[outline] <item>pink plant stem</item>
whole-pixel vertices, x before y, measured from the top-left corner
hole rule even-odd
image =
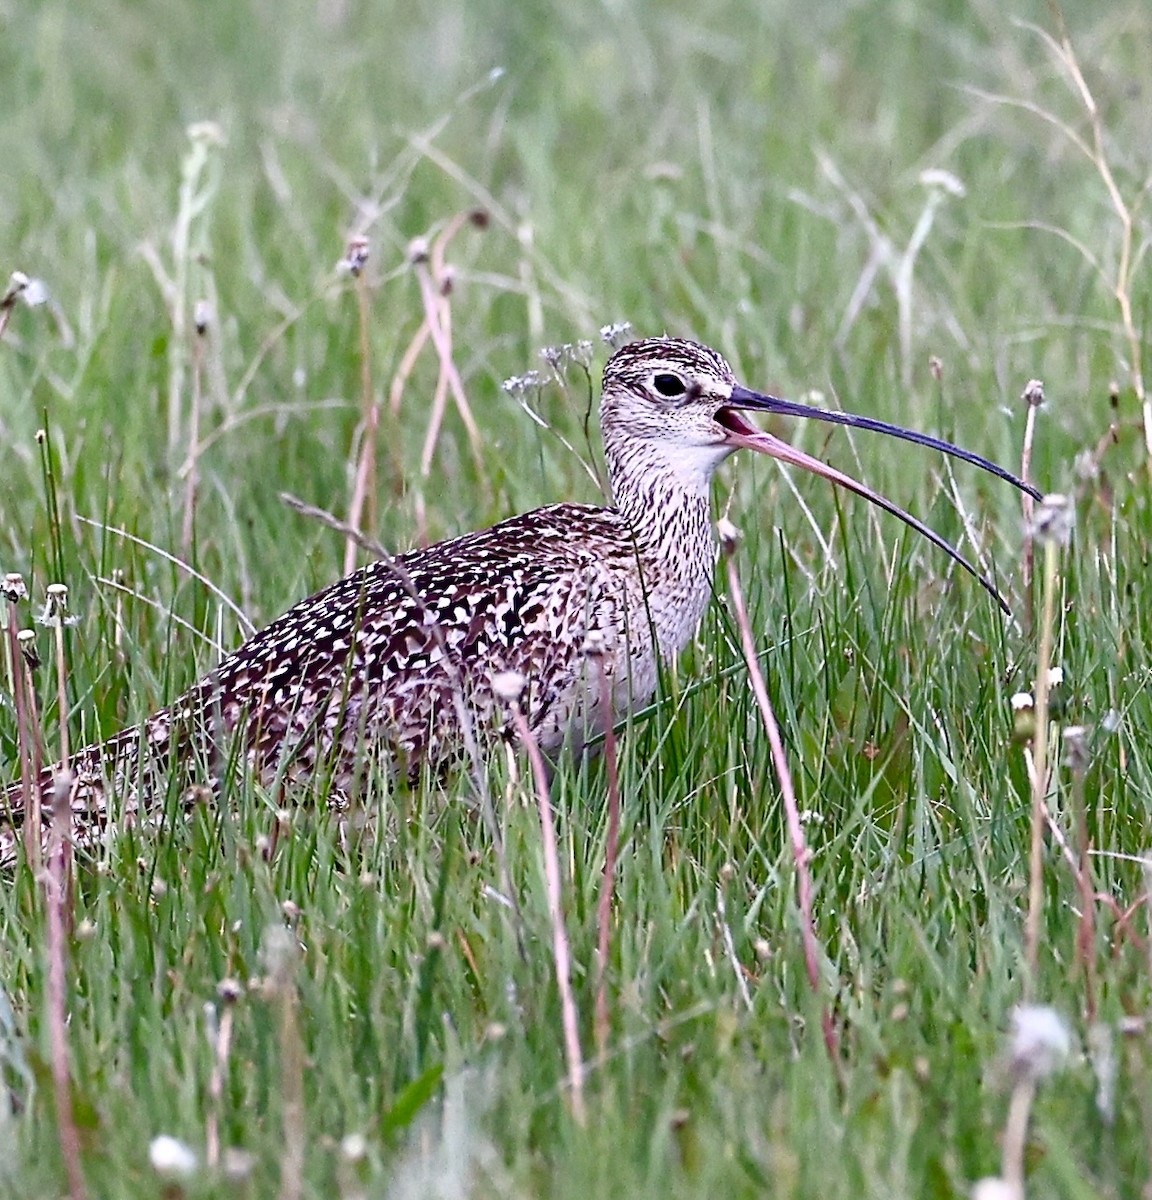
[[[53,790],[53,808],[47,869],[44,874],[48,947],[48,1019],[51,1049],[54,1099],[58,1136],[68,1178],[70,1200],[84,1200],[87,1194],[81,1161],[81,1146],[72,1103],[67,1033],[67,930],[71,923],[66,907],[69,890],[63,874],[65,859],[63,844],[67,837],[68,801],[72,784],[71,772],[63,771],[55,778]]]
[[[723,549],[728,583],[744,655],[755,696],[769,740],[773,765],[780,784],[797,877],[797,887],[803,948],[808,981],[814,993],[820,995],[819,947],[814,928],[811,878],[809,868],[811,855],[806,845],[797,802],[781,736],[758,661],[755,645],[734,559],[735,531],[730,536],[723,536]],[[837,1039],[830,1012],[825,1004],[822,1013],[823,1034],[828,1053],[835,1060],[837,1053]]]

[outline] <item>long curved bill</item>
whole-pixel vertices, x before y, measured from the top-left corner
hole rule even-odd
[[[972,464],[1002,479],[1037,499],[1042,497],[1038,490],[995,464],[945,441],[872,418],[825,410],[783,400],[735,385],[728,401],[717,414],[717,419],[728,432],[728,443],[735,447],[750,449],[807,470],[859,495],[901,520],[947,554],[985,588],[1007,615],[1010,611],[1004,598],[992,582],[973,566],[971,562],[946,540],[925,524],[874,490],[772,435],[760,430],[742,418],[737,410],[756,411],[806,417],[881,433],[932,448]]]

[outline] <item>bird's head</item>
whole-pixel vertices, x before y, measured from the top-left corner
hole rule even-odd
[[[804,417],[870,430],[923,445],[973,464],[1039,499],[1039,491],[988,460],[940,439],[875,419],[791,402],[751,390],[738,383],[727,361],[712,349],[684,339],[656,338],[631,342],[616,351],[605,366],[600,420],[615,486],[631,460],[641,470],[656,463],[686,488],[704,488],[718,464],[737,449],[750,449],[810,471],[856,493],[902,520],[943,550],[979,580],[1007,612],[1006,605],[995,587],[940,535],[872,489],[754,425],[743,413],[762,412]]]

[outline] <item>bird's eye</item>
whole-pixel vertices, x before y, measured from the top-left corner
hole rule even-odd
[[[652,381],[657,392],[663,397],[672,398],[683,396],[687,389],[683,380],[674,373],[657,373]]]

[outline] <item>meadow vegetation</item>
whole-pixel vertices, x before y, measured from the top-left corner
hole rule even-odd
[[[596,1048],[597,917],[607,836],[607,763],[566,763],[552,784],[585,1079],[583,1123],[570,1103],[536,795],[526,762],[497,758],[488,785],[504,842],[501,864],[467,776],[399,791],[376,779],[363,824],[339,820],[308,792],[289,810],[245,779],[186,822],[132,830],[77,866],[61,943],[43,881],[25,867],[0,880],[0,1195],[49,1198],[71,1189],[53,1085],[52,960],[63,953],[70,1095],[83,1179],[91,1196],[966,1196],[1021,1145],[1029,1195],[1146,1196],[1152,1174],[1149,861],[1152,838],[1152,511],[1141,358],[1149,346],[1152,15],[1140,1],[1065,3],[1070,61],[1058,13],[1038,0],[604,4],[443,0],[434,6],[333,0],[0,2],[0,283],[17,270],[36,282],[0,318],[0,573],[21,572],[31,590],[19,622],[36,630],[38,730],[50,755],[62,736],[52,629],[37,623],[49,583],[67,584],[67,725],[73,747],[140,720],[206,671],[249,632],[346,570],[345,537],[281,495],[361,524],[391,550],[451,535],[555,499],[597,500],[587,374],[572,364],[556,379],[541,349],[589,340],[595,384],[605,323],[693,336],[722,350],[745,383],[930,430],[1019,470],[1033,378],[1045,384],[1031,439],[1031,477],[1073,500],[1072,543],[1029,547],[1019,496],[994,480],[904,445],[815,425],[773,427],[901,503],[980,560],[1012,599],[1010,618],[934,549],[862,502],[764,461],[734,460],[721,471],[716,504],[742,530],[735,561],[810,848],[818,987],[806,975],[795,858],[723,571],[698,640],[616,747],[623,829],[606,973],[608,1037]],[[1035,692],[1047,581],[1055,690],[1038,866],[1031,878],[1034,745],[1012,695]],[[1061,1013],[1070,1051],[1014,1132],[1032,1069],[1006,1039],[1023,1000]],[[19,776],[14,704],[0,687],[0,781]],[[430,307],[451,337],[404,360]],[[450,357],[471,421],[447,386],[442,424],[429,432]]]

